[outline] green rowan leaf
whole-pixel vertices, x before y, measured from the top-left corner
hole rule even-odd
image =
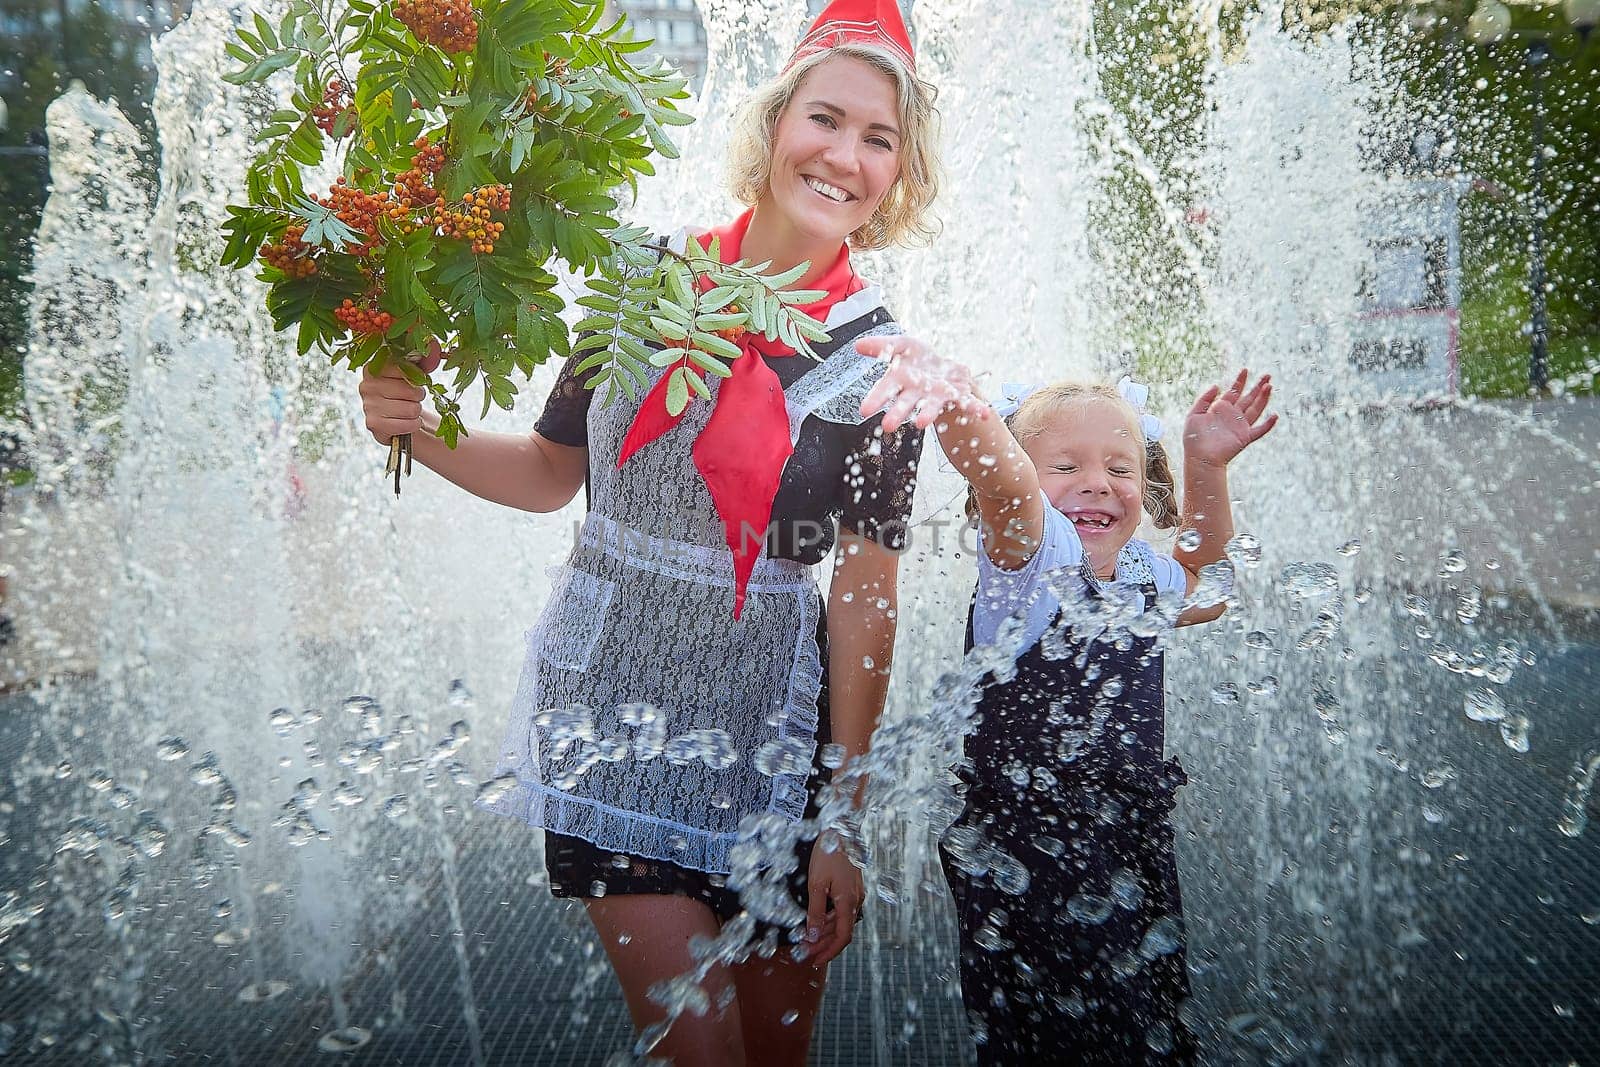
[[[666,394],[666,405],[669,415],[675,417],[681,414],[686,409],[689,399],[689,387],[686,380],[690,373],[687,369],[681,367],[671,373]]]

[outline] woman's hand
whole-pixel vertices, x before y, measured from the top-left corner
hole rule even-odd
[[[883,409],[883,433],[892,433],[911,417],[918,429],[926,429],[941,412],[954,408],[967,411],[984,404],[969,369],[963,364],[938,356],[923,342],[911,336],[873,336],[857,342],[857,351],[869,357],[889,359],[889,368],[863,400],[859,411],[864,419]]]
[[[864,895],[863,881],[860,870],[850,860],[843,845],[832,831],[824,831],[813,850],[808,870],[807,962],[819,968],[830,962],[851,942]]]
[[[1267,434],[1277,424],[1277,413],[1262,418],[1271,396],[1272,387],[1270,375],[1264,375],[1247,391],[1248,370],[1241,370],[1226,391],[1214,385],[1200,395],[1186,420],[1184,430],[1184,457],[1215,467],[1225,467],[1247,447]]]
[[[397,367],[390,362],[378,376],[365,369],[359,388],[367,427],[379,444],[388,445],[393,437],[405,434],[420,434],[424,431],[422,403],[426,396],[424,389],[411,383]],[[437,340],[431,340],[429,354],[418,362],[426,374],[437,366],[444,353]]]

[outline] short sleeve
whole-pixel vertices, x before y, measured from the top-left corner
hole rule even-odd
[[[978,530],[979,606],[981,614],[996,621],[1031,603],[1047,572],[1064,568],[1078,569],[1084,554],[1081,540],[1069,520],[1055,508],[1047,504],[1043,510],[1043,528],[1039,548],[1022,567],[1010,570],[996,566],[990,559],[982,541],[982,527]]]
[[[925,438],[925,431],[909,423],[888,434],[882,434],[880,421],[876,417],[863,425],[840,428],[850,437],[843,460],[845,468],[839,501],[840,527],[895,551],[903,550],[907,541],[918,467]]]
[[[572,355],[563,366],[534,428],[542,436],[555,443],[572,447],[588,447],[587,418],[592,391],[586,388],[575,368],[588,353]]]
[[[1153,552],[1151,562],[1158,597],[1175,594],[1181,597],[1187,594],[1188,575],[1181,565],[1171,556]]]

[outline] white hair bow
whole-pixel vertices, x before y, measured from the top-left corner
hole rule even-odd
[[[995,403],[994,410],[1003,419],[1008,418],[1015,413],[1029,396],[1043,387],[1044,383],[1040,382],[1027,383],[1009,382],[1002,385],[1002,393],[1003,399]]]
[[[1147,444],[1153,444],[1161,439],[1164,429],[1162,420],[1146,411],[1149,394],[1149,387],[1134,381],[1128,376],[1124,375],[1117,384],[1117,391],[1135,410],[1140,415],[1140,427]]]

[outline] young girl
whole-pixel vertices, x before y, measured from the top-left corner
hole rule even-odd
[[[1243,371],[1226,390],[1214,386],[1197,399],[1184,428],[1185,511],[1181,522],[1158,419],[1143,413],[1143,387],[1062,383],[1033,390],[1004,421],[995,411],[965,403],[934,423],[946,453],[968,481],[979,527],[979,583],[969,619],[968,647],[995,646],[1007,665],[987,678],[977,708],[977,729],[965,742],[966,809],[944,843],[943,860],[958,906],[963,994],[983,1064],[1189,1062],[1195,1050],[1177,1010],[1188,991],[1178,881],[1168,814],[1185,775],[1176,760],[1165,760],[1161,629],[1216,618],[1221,606],[1180,610],[1205,564],[1220,560],[1232,532],[1226,465],[1276,424],[1265,412],[1272,386],[1265,376],[1251,388]],[[1177,556],[1162,555],[1134,536],[1144,512],[1161,528],[1184,527]],[[943,403],[903,389],[891,414]],[[908,352],[916,344],[896,338],[892,348]]]

